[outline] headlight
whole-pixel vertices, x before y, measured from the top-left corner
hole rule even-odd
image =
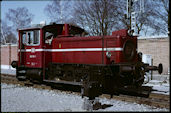
[[[124,58],[128,60],[132,60],[133,59],[135,55],[136,47],[134,43],[130,40],[129,40],[125,42],[123,49]]]

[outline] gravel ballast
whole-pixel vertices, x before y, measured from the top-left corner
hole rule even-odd
[[[65,93],[67,92],[56,90],[58,91],[51,90],[37,89],[30,87],[23,87],[19,85],[16,85],[1,83],[1,111],[4,112],[39,112],[44,111],[42,112],[51,111],[87,111],[83,109],[83,107],[84,99],[80,96],[73,93]],[[123,102],[125,101],[112,100],[104,98],[100,98],[99,101],[103,104],[112,104],[113,106],[104,109],[100,109],[96,111],[169,111],[169,109],[162,109],[145,105],[143,105],[135,103]]]

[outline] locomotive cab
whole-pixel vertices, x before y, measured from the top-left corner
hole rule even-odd
[[[41,74],[40,73],[42,65],[42,59],[41,57],[42,53],[41,48],[42,50],[42,40],[41,32],[42,34],[41,28],[38,27],[36,28],[23,29],[19,30],[19,36],[18,53],[18,60],[16,68],[17,68],[16,75],[18,79],[25,79],[32,76],[34,80],[35,79],[40,79]]]
[[[18,47],[18,61],[13,61],[11,65],[15,68],[17,69],[16,74],[18,79],[22,80],[23,79],[29,78],[30,79],[42,80],[43,79],[42,74],[43,76],[43,71],[46,67],[47,68],[48,63],[52,61],[52,59],[51,61],[52,56],[51,52],[48,52],[46,51],[52,49],[52,42],[54,38],[71,37],[77,35],[87,34],[87,32],[79,27],[74,25],[66,24],[57,24],[53,23],[52,25],[40,26],[32,28],[28,28],[20,29],[18,31],[19,40]]]

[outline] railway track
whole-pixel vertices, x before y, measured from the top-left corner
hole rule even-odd
[[[131,102],[135,102],[139,104],[145,104],[147,105],[156,107],[161,108],[165,108],[170,109],[170,95],[167,95],[155,93],[150,93],[149,97],[148,98],[142,97],[133,96],[125,95],[120,94],[119,96],[115,96],[115,95],[111,98],[110,95],[104,94],[100,96],[100,98],[104,98],[113,99],[122,101]],[[9,75],[1,74],[1,81],[2,83],[13,84],[18,84],[22,86],[25,86],[30,87],[30,86],[34,88],[45,89],[58,91],[60,90],[54,89],[50,86],[48,85],[32,83],[29,81],[18,81],[14,75]],[[80,95],[80,96],[82,95],[78,92],[74,92],[74,94]],[[65,91],[65,92],[69,93],[73,93],[71,91]]]

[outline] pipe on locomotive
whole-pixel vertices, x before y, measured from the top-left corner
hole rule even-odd
[[[163,65],[161,63],[157,66],[150,66],[149,64],[142,62],[142,54],[143,53],[139,52],[138,55],[139,66],[144,69],[142,70],[145,72],[154,71],[158,71],[159,75],[160,74],[163,72]],[[136,70],[136,66],[134,65],[129,65],[125,66],[126,65],[122,66],[121,66],[120,70],[123,72],[132,72]]]
[[[149,63],[147,66],[145,63],[145,72],[154,71],[158,70],[158,73],[161,74],[163,70],[163,67],[161,63],[157,66],[159,67],[155,66],[149,66]]]
[[[158,71],[159,74],[161,74],[163,70],[163,67],[161,63],[157,66],[149,66],[149,64],[145,64],[144,62],[143,67],[145,72],[154,71]],[[122,66],[121,69],[122,72],[131,72],[136,70],[135,66],[131,66],[127,65],[129,66]]]
[[[143,63],[142,61],[142,53],[140,51],[138,54],[138,61],[141,61],[143,64],[143,67],[145,72],[154,71],[158,71],[158,72],[160,75],[163,71],[163,65],[160,63],[157,68],[157,66],[149,66],[149,64],[145,63]]]

